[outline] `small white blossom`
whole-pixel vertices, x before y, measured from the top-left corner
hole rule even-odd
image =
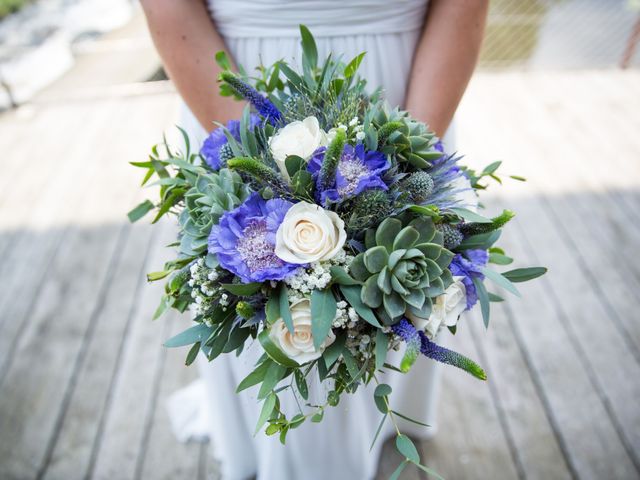
[[[358,131],[355,136],[358,141],[361,141],[365,139],[365,133],[361,131]]]

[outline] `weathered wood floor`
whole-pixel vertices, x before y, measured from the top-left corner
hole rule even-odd
[[[477,317],[462,326],[453,345],[485,365],[491,380],[484,385],[453,369],[446,370],[440,402],[440,430],[434,439],[421,445],[426,462],[448,479],[637,479],[640,473],[640,71],[476,75],[462,106],[458,126],[460,149],[476,167],[503,158],[505,172],[527,176],[530,182],[492,187],[486,203],[493,212],[506,205],[518,212],[518,218],[501,243],[524,264],[545,264],[551,271],[543,280],[521,286],[523,297],[494,307],[491,329],[486,333]],[[0,115],[0,410],[0,479],[167,479],[218,478],[204,444],[178,445],[170,431],[164,403],[168,394],[193,379],[196,370],[182,366],[184,351],[164,351],[160,343],[188,320],[176,317],[154,323],[150,321],[160,286],[146,284],[143,273],[161,266],[172,229],[126,224],[125,212],[141,198],[138,172],[126,163],[144,158],[148,148],[176,119],[176,95],[161,84],[119,90],[72,101],[40,103]],[[398,460],[390,448],[380,464],[380,479],[389,474]],[[418,472],[407,470],[406,479],[424,478]]]

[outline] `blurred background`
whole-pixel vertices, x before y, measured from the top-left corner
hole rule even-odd
[[[169,254],[163,247],[172,240],[173,225],[128,224],[125,213],[150,193],[139,190],[140,176],[127,162],[145,160],[148,150],[177,122],[177,94],[161,68],[137,2],[125,0],[0,0],[0,479],[140,479],[219,478],[206,444],[179,444],[172,435],[165,407],[167,396],[196,377],[195,369],[183,367],[185,351],[162,349],[162,341],[185,327],[189,319],[173,315],[151,323],[161,285],[147,285],[143,273],[158,269]],[[437,436],[420,444],[424,461],[448,479],[640,479],[640,81],[640,0],[493,0],[480,64],[457,115],[458,146],[468,164],[480,168],[494,160],[503,160],[502,173],[526,176],[528,181],[492,185],[483,200],[490,214],[506,206],[519,214],[500,244],[523,265],[547,265],[550,270],[546,277],[521,287],[523,298],[495,305],[489,332],[473,314],[452,341],[453,347],[478,360],[488,370],[489,382],[483,385],[452,368],[445,371]],[[379,478],[387,478],[399,460],[390,447],[380,461]],[[402,479],[425,479],[424,474],[407,468]]]

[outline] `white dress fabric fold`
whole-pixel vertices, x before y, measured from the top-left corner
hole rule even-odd
[[[262,351],[258,343],[250,343],[239,358],[232,354],[222,355],[210,364],[204,357],[199,359],[200,382],[188,391],[177,392],[168,402],[174,428],[180,439],[197,438],[207,431],[212,441],[214,454],[221,464],[223,480],[243,480],[256,475],[258,480],[367,480],[375,477],[382,442],[393,431],[389,421],[372,450],[370,446],[381,418],[373,400],[374,385],[359,389],[355,395],[343,394],[339,406],[326,409],[323,421],[317,424],[308,421],[288,434],[285,446],[281,445],[277,437],[268,437],[261,432],[254,434],[260,408],[255,387],[239,394],[234,391],[242,379],[251,372]],[[267,65],[282,58],[298,65],[301,51],[297,25],[307,24],[316,38],[320,59],[330,53],[347,61],[363,51],[367,52],[359,73],[367,80],[370,91],[381,86],[390,105],[403,105],[414,53],[427,9],[427,0],[304,0],[290,1],[268,0],[209,0],[209,11],[233,58],[250,73],[260,63]],[[416,363],[409,374],[389,373],[379,380],[392,386],[391,407],[404,414],[431,425],[429,429],[402,421],[403,432],[422,439],[433,435],[437,426],[435,410],[441,367],[423,356]],[[180,125],[186,129],[196,144],[201,144],[207,133],[197,122],[187,107],[183,106]],[[323,403],[329,387],[320,383],[316,374],[310,374],[310,402]],[[291,393],[282,393],[281,400],[282,408],[293,415],[298,411],[297,402]],[[443,140],[448,151],[454,150],[450,131]],[[399,364],[400,352],[390,352],[390,362]]]

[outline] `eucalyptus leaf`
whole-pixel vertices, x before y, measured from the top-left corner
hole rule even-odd
[[[361,317],[370,324],[378,328],[382,328],[382,327],[371,309],[364,304],[361,299],[361,286],[352,286],[340,285],[340,289],[347,301],[356,311],[360,317]]]
[[[396,447],[398,451],[410,461],[415,464],[420,463],[420,457],[418,452],[413,442],[410,438],[403,434],[399,434],[396,438]]]
[[[331,328],[333,322],[336,316],[337,307],[337,303],[333,294],[330,288],[323,290],[313,290],[311,296],[311,305],[312,331],[314,347],[318,350],[325,340]]]
[[[499,286],[517,296],[520,296],[520,293],[510,280],[505,277],[499,273],[484,266],[481,271],[486,277],[491,280]]]
[[[276,405],[277,395],[274,393],[270,393],[266,398],[263,404],[256,427],[255,431],[256,435],[272,414]]]
[[[209,337],[209,335],[213,332],[213,328],[203,324],[198,324],[172,337],[164,342],[164,347],[173,348],[180,347],[193,344],[197,342],[202,342]]]
[[[521,268],[508,271],[503,273],[502,276],[511,282],[515,283],[528,281],[539,277],[543,275],[547,272],[547,268],[543,267],[530,267],[528,268]]]

